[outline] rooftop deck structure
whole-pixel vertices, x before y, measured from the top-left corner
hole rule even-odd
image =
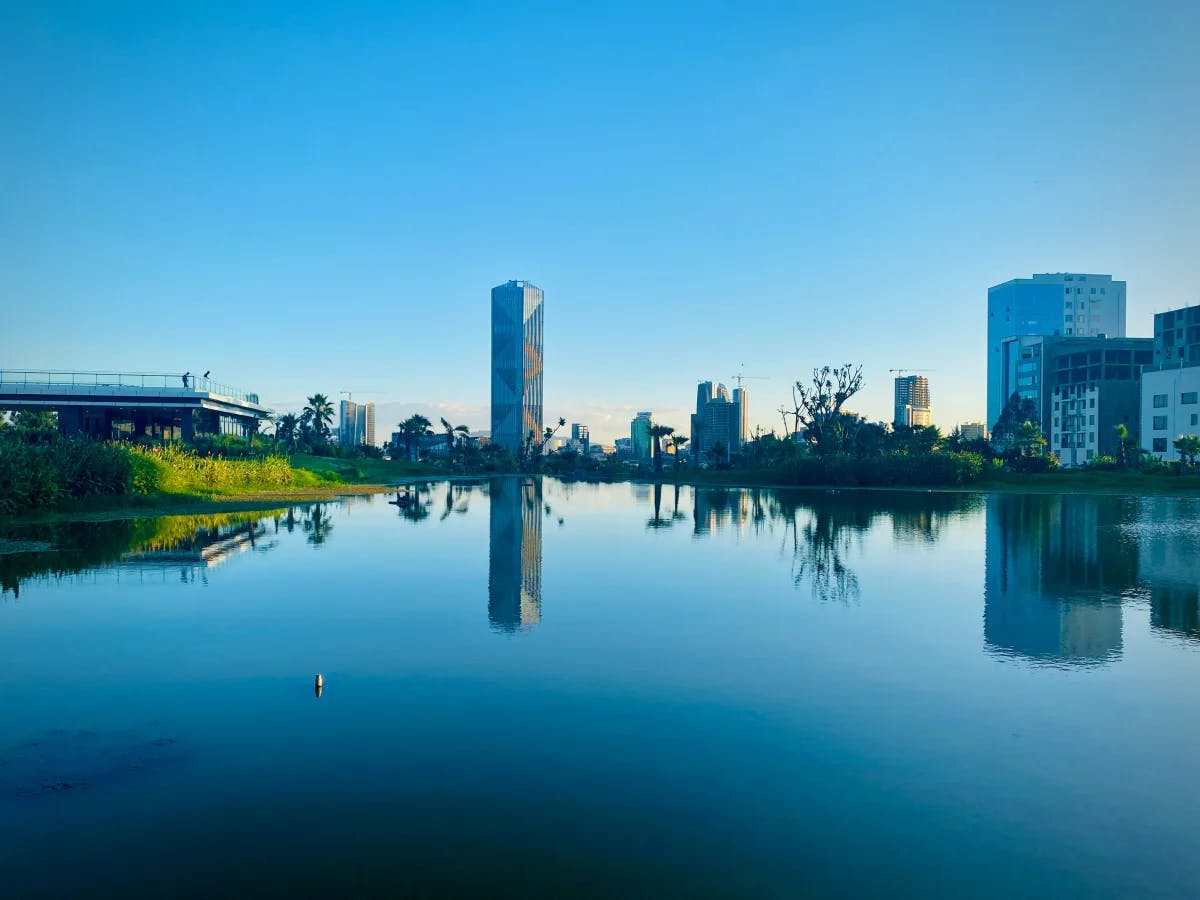
[[[0,410],[56,411],[60,431],[65,434],[85,434],[106,438],[135,438],[143,435],[162,439],[192,441],[197,434],[233,434],[245,437],[257,431],[259,421],[268,417],[271,411],[260,404],[258,395],[188,373],[146,373],[0,369]]]

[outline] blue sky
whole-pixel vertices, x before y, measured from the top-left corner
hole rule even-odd
[[[297,408],[306,393],[347,391],[381,404],[380,429],[413,407],[487,427],[489,288],[509,278],[528,278],[546,290],[546,416],[586,421],[605,440],[623,433],[639,408],[684,427],[696,380],[752,373],[752,419],[770,428],[793,380],[825,362],[862,361],[868,386],[852,405],[873,419],[890,416],[892,366],[928,368],[937,424],[983,418],[986,287],[1039,271],[1108,272],[1129,282],[1129,334],[1150,334],[1152,312],[1199,301],[1200,3],[540,4],[6,3],[0,21],[0,366],[202,372],[257,391],[277,409]]]

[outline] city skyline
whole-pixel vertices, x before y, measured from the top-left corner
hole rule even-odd
[[[1079,23],[1065,5],[979,10],[930,4],[896,10],[691,10],[685,27],[669,9],[512,11],[506,16],[367,5],[353,12],[304,10],[265,29],[260,13],[216,3],[189,11],[112,10],[90,17],[66,8],[6,9],[0,95],[13,125],[0,145],[7,200],[0,212],[1,355],[11,367],[206,372],[257,391],[274,410],[299,409],[308,393],[360,393],[377,401],[381,432],[412,411],[435,412],[486,430],[488,419],[487,313],[481,291],[507,277],[531,277],[554,297],[544,418],[589,421],[597,439],[612,441],[640,408],[685,428],[697,382],[746,370],[759,375],[750,427],[774,428],[792,382],[824,363],[862,362],[867,382],[853,406],[870,420],[890,419],[893,367],[932,368],[936,425],[985,420],[982,297],[989,285],[1038,272],[1108,272],[1128,283],[1128,335],[1148,337],[1154,313],[1200,302],[1195,219],[1183,198],[1200,195],[1200,175],[1191,163],[1200,130],[1189,85],[1200,82],[1200,63],[1192,52],[1200,11],[1184,4],[1152,18],[1130,3],[1089,10],[1089,58],[1060,52],[1062,37]],[[495,65],[491,47],[521,41],[542,47],[536,68],[522,70]],[[346,348],[322,336],[344,316],[374,324]],[[1012,71],[978,48],[1008,46],[1045,62]],[[246,362],[293,349],[314,349],[303,369]],[[511,228],[495,228],[493,209],[526,211]],[[895,337],[913,316],[953,328],[908,328],[903,349]],[[211,320],[236,326],[220,341],[196,327]],[[423,87],[432,79],[442,85],[435,105]],[[633,336],[662,350],[631,351]],[[464,349],[449,363],[446,340]]]

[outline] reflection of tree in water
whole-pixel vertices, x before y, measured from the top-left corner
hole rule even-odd
[[[309,543],[318,546],[324,544],[333,528],[333,524],[325,504],[317,504],[304,508],[304,519],[302,525],[304,532],[308,535],[307,539]]]
[[[693,490],[694,535],[703,536],[731,527],[738,530],[747,527],[755,534],[772,533],[782,528],[784,550],[792,554],[792,574],[796,584],[809,583],[815,597],[847,603],[856,602],[861,594],[858,578],[847,562],[864,535],[883,517],[890,521],[896,541],[937,542],[946,521],[981,508],[982,500],[975,495],[923,492],[828,491],[807,489],[697,488]]]
[[[397,491],[395,500],[387,502],[397,507],[401,518],[415,523],[423,521],[431,515],[430,510],[434,502],[431,495],[432,486],[429,482],[408,484],[404,489]]]
[[[797,587],[808,581],[814,597],[824,602],[836,601],[844,604],[857,603],[861,595],[858,578],[846,561],[855,545],[861,546],[861,535],[870,528],[874,515],[855,504],[837,504],[825,502],[799,507],[784,500],[778,505],[790,532],[792,559],[792,576]]]
[[[647,529],[658,529],[668,527],[674,524],[674,516],[663,518],[661,511],[662,493],[662,487],[661,483],[656,483],[653,487],[653,515],[647,522]]]
[[[465,484],[448,482],[445,489],[443,511],[438,521],[444,521],[453,514],[466,514],[469,510],[469,505],[474,486],[470,483]]]

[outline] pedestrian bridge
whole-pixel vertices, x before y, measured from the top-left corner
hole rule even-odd
[[[133,438],[142,436],[191,441],[196,434],[234,434],[246,437],[258,430],[258,422],[270,416],[270,410],[262,406],[257,394],[188,373],[151,373],[0,369],[0,410],[55,411],[60,431],[66,435],[83,433],[106,438]]]

